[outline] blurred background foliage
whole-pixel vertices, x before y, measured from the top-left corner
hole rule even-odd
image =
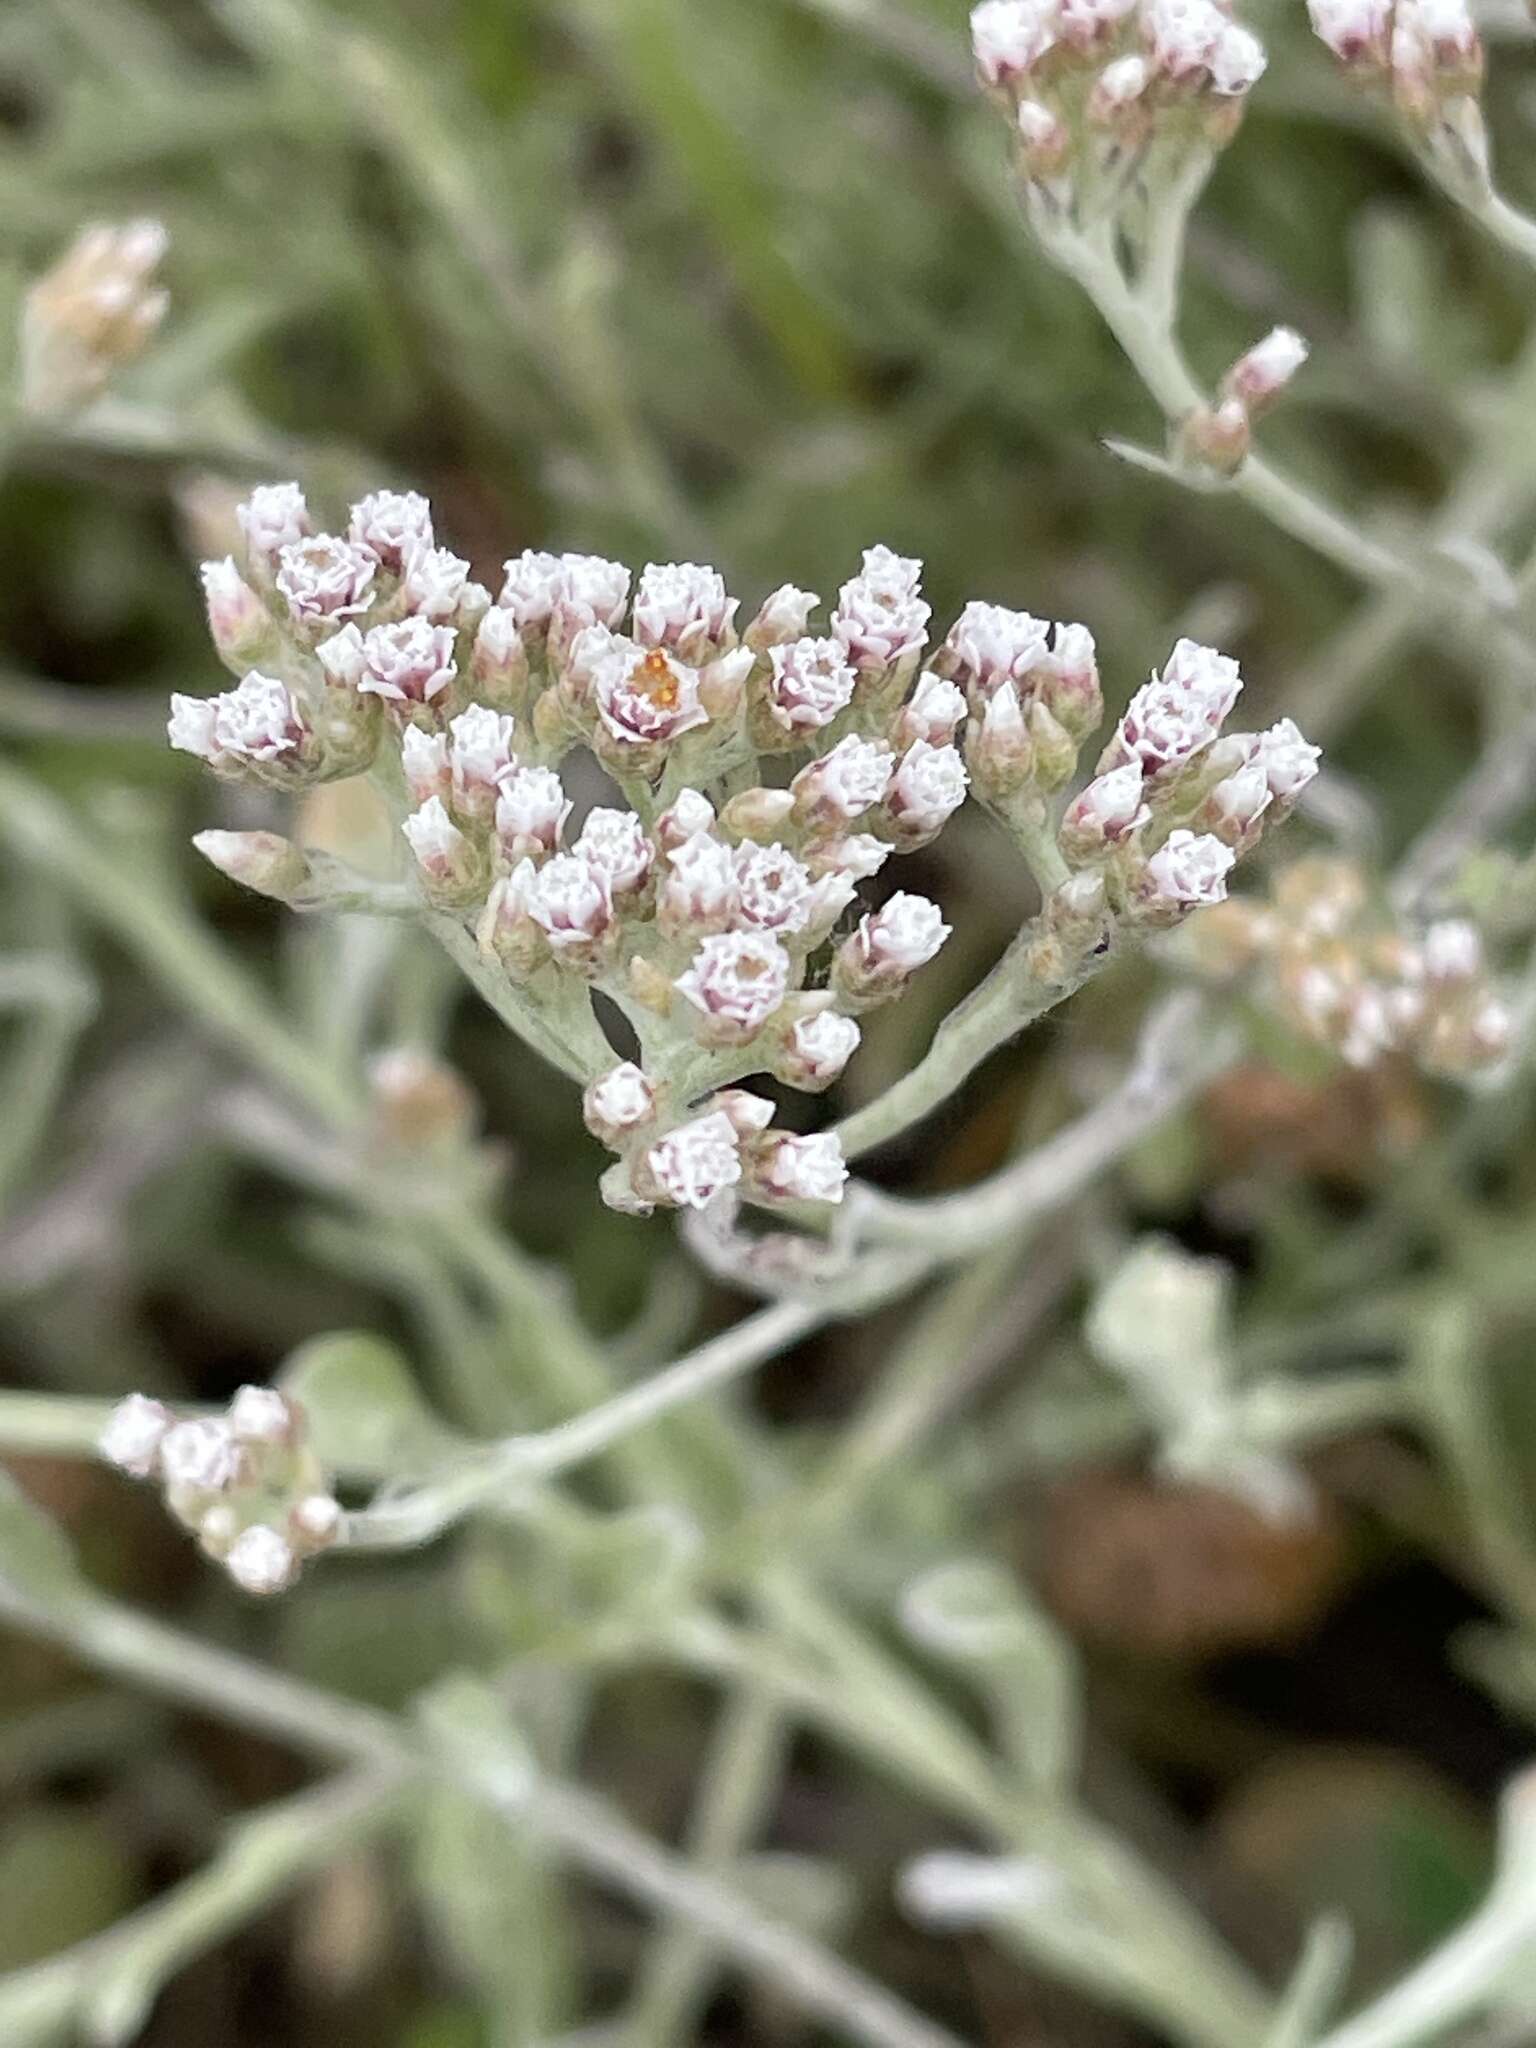
[[[422,488],[481,575],[525,545],[716,562],[749,605],[785,578],[829,593],[875,539],[921,555],[940,621],[973,594],[1093,624],[1115,707],[1185,629],[1239,653],[1261,716],[1284,707],[1330,739],[1354,850],[1388,863],[1476,757],[1479,668],[1225,497],[1187,494],[1110,456],[1104,435],[1155,442],[1161,426],[1083,296],[1036,253],[1014,212],[995,125],[974,98],[958,0],[9,0],[0,17],[0,332],[14,331],[22,290],[88,219],[157,215],[170,229],[171,319],[104,404],[70,422],[0,421],[0,740],[126,871],[171,872],[207,923],[329,1048],[444,1038],[506,1160],[510,1227],[565,1267],[583,1312],[640,1368],[737,1306],[692,1276],[666,1230],[602,1212],[572,1091],[552,1086],[411,938],[300,926],[197,868],[182,843],[196,824],[263,821],[164,749],[165,695],[213,687],[194,563],[222,551],[239,488],[296,473],[327,510],[384,481]],[[1281,1971],[1320,1905],[1354,1916],[1357,1991],[1383,1982],[1463,1913],[1487,1875],[1491,1791],[1526,1750],[1536,1688],[1475,1541],[1494,1458],[1503,1539],[1528,1556],[1536,1463],[1530,1087],[1489,1107],[1412,1080],[1349,1081],[1280,1046],[1247,1066],[1037,1247],[965,1354],[986,1395],[946,1427],[932,1461],[875,1493],[836,1568],[858,1596],[887,1600],[913,1562],[978,1541],[1027,1570],[1084,1649],[1092,1801],[1169,1865],[1261,1969]],[[49,975],[0,1040],[0,1375],[19,1387],[220,1397],[322,1331],[358,1326],[405,1346],[456,1420],[496,1428],[537,1418],[494,1317],[386,1232],[242,1154],[209,1113],[232,1069],[43,869],[7,859],[0,935]],[[1314,361],[1263,437],[1278,459],[1373,527],[1407,533],[1471,473],[1499,538],[1519,555],[1536,534],[1536,408],[1528,277],[1415,176],[1390,128],[1338,79],[1296,4],[1259,11],[1272,66],[1199,211],[1182,331],[1206,376],[1278,321],[1311,337]],[[1141,1224],[1234,1260],[1254,1335],[1300,1372],[1333,1356],[1350,1308],[1424,1281],[1482,1316],[1460,1357],[1482,1404],[1460,1474],[1384,1430],[1317,1454],[1318,1520],[1282,1535],[1226,1497],[1153,1483],[1118,1442],[1054,1445],[1050,1426],[1090,1368],[1077,1333],[1083,1281]],[[108,1585],[319,1680],[393,1706],[451,1663],[524,1650],[530,1720],[660,1834],[678,1836],[711,1706],[702,1691],[642,1668],[575,1697],[557,1643],[624,1592],[600,1546],[553,1580],[514,1531],[399,1562],[321,1571],[276,1612],[239,1604],[115,1476],[36,1458],[16,1465]],[[555,2027],[621,1996],[636,1930],[593,1900],[535,1912],[528,1869],[451,1817],[414,1862],[362,1851],[177,1980],[143,2037],[160,2048],[484,2048],[534,1976]],[[87,1681],[63,1658],[8,1636],[0,1658],[0,1967],[80,1939],[199,1863],[221,1818],[296,1782],[280,1753]],[[811,1904],[866,1965],[978,2040],[1109,2048],[1149,2038],[974,1945],[917,1938],[890,1906],[892,1870],[929,1837],[909,1803],[806,1735],[790,1747],[766,1842],[855,1880]],[[894,1182],[965,1180],[997,1161],[1015,1128],[1046,1130],[1133,1024],[1152,970],[1128,965],[1003,1059],[882,1167]],[[878,1020],[851,1086],[872,1094],[1018,923],[1024,886],[976,817],[922,860],[960,935],[928,987]],[[753,1430],[791,1463],[861,1396],[903,1340],[905,1312],[804,1345],[742,1397]],[[1536,64],[1515,17],[1494,22],[1490,116],[1510,197],[1536,204]],[[799,2023],[757,1996],[721,1993],[705,2015],[712,2042],[790,2041]]]

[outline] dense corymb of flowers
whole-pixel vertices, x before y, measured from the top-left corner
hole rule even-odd
[[[245,1591],[263,1596],[286,1590],[307,1560],[332,1544],[341,1530],[342,1511],[307,1440],[307,1423],[301,1406],[274,1388],[242,1386],[222,1416],[182,1417],[162,1402],[141,1394],[129,1395],[115,1407],[101,1440],[102,1455],[132,1476],[157,1482],[172,1512]]]
[[[1020,171],[1042,205],[1055,214],[1074,213],[1081,223],[1114,210],[1134,191],[1155,146],[1162,176],[1188,153],[1222,147],[1235,132],[1247,94],[1262,74],[1266,60],[1261,43],[1219,0],[983,0],[971,13],[973,50],[981,83],[1006,109],[1014,128]]]
[[[689,563],[627,568],[595,556],[530,551],[505,564],[496,598],[435,536],[430,506],[416,493],[373,492],[336,533],[318,532],[297,485],[260,488],[241,510],[242,553],[203,569],[212,637],[239,683],[217,697],[173,699],[169,738],[224,777],[286,790],[367,772],[394,809],[423,916],[459,925],[584,1077],[587,1126],[617,1156],[603,1192],[619,1208],[701,1207],[731,1189],[766,1204],[839,1201],[846,1173],[834,1133],[803,1138],[772,1127],[772,1105],[735,1084],[756,1073],[812,1093],[833,1085],[860,1044],[859,1015],[899,996],[950,935],[939,905],[887,881],[886,863],[931,842],[972,792],[1020,839],[1045,893],[1038,964],[1063,985],[1122,928],[1164,926],[1224,897],[1228,870],[1310,779],[1317,755],[1287,723],[1256,737],[1222,733],[1242,685],[1234,661],[1185,640],[1134,697],[1086,788],[1069,797],[1081,747],[1103,716],[1095,649],[1089,630],[986,602],[970,602],[935,646],[917,561],[875,546],[818,626],[819,598],[785,585],[738,629],[739,604],[715,569]],[[231,874],[311,908],[325,892],[296,886],[305,861],[269,834],[216,833],[199,842]],[[602,1060],[590,992],[601,991],[627,1016],[642,1049],[638,1060]],[[602,764],[614,793],[579,817],[564,765],[581,748]]]
[[[1430,1073],[1462,1078],[1498,1062],[1510,1051],[1513,1018],[1489,971],[1478,927],[1461,917],[1440,917],[1415,930],[1403,926],[1356,866],[1341,860],[1309,859],[1293,863],[1276,876],[1269,901],[1228,902],[1196,935],[1195,956],[1205,968],[1223,976],[1248,975],[1262,986],[1271,1004],[1298,1032],[1361,1070],[1406,1060]]]

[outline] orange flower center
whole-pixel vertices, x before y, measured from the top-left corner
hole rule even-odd
[[[662,649],[652,649],[633,671],[631,680],[635,687],[660,709],[669,711],[677,708],[680,693],[678,678]]]

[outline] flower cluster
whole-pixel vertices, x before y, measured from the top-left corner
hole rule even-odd
[[[1056,815],[1102,707],[1094,641],[1085,627],[973,601],[933,648],[917,561],[872,547],[818,628],[816,596],[785,585],[738,631],[738,604],[713,568],[652,564],[640,576],[597,556],[527,552],[506,564],[496,601],[435,538],[430,507],[417,494],[376,493],[353,508],[345,534],[318,534],[296,485],[259,489],[242,509],[243,555],[204,567],[213,640],[242,680],[221,697],[173,700],[170,739],[220,774],[286,790],[368,769],[396,811],[423,912],[472,933],[482,959],[565,1039],[577,1009],[588,1128],[617,1156],[603,1193],[618,1208],[701,1207],[732,1188],[766,1204],[840,1200],[846,1172],[833,1134],[800,1137],[773,1127],[771,1104],[735,1085],[755,1073],[812,1093],[835,1083],[860,1042],[859,1015],[900,995],[949,935],[938,905],[900,887],[871,906],[860,891],[892,858],[931,842],[972,791],[1031,850],[1059,828],[1069,877],[1042,912],[1043,944],[1068,966],[1102,950],[1106,923],[1167,924],[1222,895],[1230,865],[1297,796],[1317,758],[1291,726],[1246,739],[1219,736],[1240,686],[1234,662],[1186,642],[1135,698],[1086,791]],[[216,834],[201,840],[223,870],[310,909],[324,899],[323,881],[271,834]],[[620,798],[578,814],[562,768],[575,748],[597,757]],[[592,991],[626,1014],[642,1057],[600,1065]]]
[[[1460,134],[1463,145],[1472,148],[1472,170],[1481,170],[1481,124],[1475,113],[1485,60],[1481,40],[1466,0],[1307,0],[1313,30],[1347,69],[1361,81],[1386,88],[1409,126],[1426,135],[1443,124]]]
[[[1223,731],[1243,686],[1234,660],[1187,639],[1177,642],[1166,665],[1136,692],[1098,761],[1095,775],[1065,809],[1057,834],[1060,850],[1075,874],[1060,895],[1075,922],[1092,930],[1092,912],[1134,925],[1164,927],[1224,900],[1234,862],[1257,844],[1265,828],[1287,816],[1317,771],[1319,753],[1287,718],[1261,734]]]
[[[169,1510],[245,1591],[262,1596],[283,1591],[295,1580],[305,1560],[335,1542],[343,1514],[307,1441],[305,1417],[298,1404],[274,1388],[247,1386],[240,1388],[223,1416],[184,1418],[162,1402],[140,1394],[129,1395],[115,1407],[100,1441],[102,1456],[125,1472],[159,1484]]]
[[[1268,996],[1297,1031],[1362,1070],[1405,1059],[1432,1073],[1463,1077],[1500,1060],[1508,1050],[1512,1028],[1510,1013],[1490,978],[1480,931],[1465,918],[1443,918],[1412,934],[1374,897],[1361,870],[1344,861],[1308,860],[1291,864],[1276,877],[1269,903],[1233,902],[1196,928],[1196,956],[1207,969],[1225,976],[1257,973]]]
[[[1074,213],[1080,222],[1112,212],[1145,175],[1151,146],[1158,144],[1158,177],[1169,176],[1188,153],[1222,146],[1235,131],[1247,94],[1265,69],[1263,45],[1217,0],[983,0],[971,13],[973,50],[981,83],[1005,108],[1014,127],[1020,172],[1032,197],[1054,215]]]
[[[160,222],[148,218],[120,226],[101,224],[85,227],[62,257],[26,294],[21,331],[21,382],[24,408],[37,413],[70,411],[98,397],[117,367],[140,354],[165,318],[170,298],[153,280],[168,246],[168,234]]]

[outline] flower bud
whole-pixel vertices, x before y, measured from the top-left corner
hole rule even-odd
[[[1069,736],[1079,744],[1100,726],[1104,714],[1094,639],[1087,626],[1076,623],[1059,623],[1053,627],[1050,655],[1038,670],[1040,697]]]
[[[1392,0],[1307,0],[1312,29],[1342,63],[1363,68],[1384,68],[1388,60],[1393,9]]]
[[[318,1493],[305,1496],[296,1503],[290,1514],[287,1533],[290,1545],[299,1556],[311,1556],[335,1543],[341,1532],[343,1514],[339,1502],[329,1494]]]
[[[921,896],[899,891],[877,911],[864,915],[855,931],[837,951],[832,967],[832,986],[842,997],[861,1004],[883,1001],[902,991],[911,974],[934,957],[951,932],[936,905]]]
[[[412,849],[428,900],[445,905],[464,904],[482,892],[486,878],[486,863],[481,852],[454,823],[440,797],[432,797],[404,821],[401,828]]]
[[[973,48],[978,74],[983,84],[1003,91],[1014,91],[1054,43],[1054,10],[1039,0],[984,0],[972,10],[970,20]]]
[[[1222,902],[1226,895],[1226,881],[1236,857],[1220,839],[1208,834],[1198,835],[1183,828],[1172,831],[1164,845],[1147,861],[1136,884],[1136,908],[1143,921],[1159,925],[1177,924],[1193,909]]]
[[[657,821],[656,838],[663,853],[670,854],[696,834],[711,832],[716,822],[716,814],[708,799],[695,789],[685,787]]]
[[[252,667],[267,653],[273,636],[271,618],[258,595],[243,578],[231,556],[220,560],[204,562],[200,568],[210,634],[222,662],[239,676]]]
[[[860,1028],[853,1019],[829,1007],[798,1017],[781,1036],[772,1071],[777,1079],[802,1090],[818,1092],[832,1085],[842,1074],[861,1040]]]
[[[513,751],[514,718],[477,704],[469,707],[450,722],[448,752],[453,805],[460,815],[468,819],[487,820],[497,805],[500,785],[516,763]]]
[[[653,848],[636,813],[599,806],[589,813],[572,851],[604,875],[614,896],[632,895],[644,887],[652,868]]]
[[[1002,681],[985,701],[981,719],[972,719],[966,730],[966,757],[975,793],[985,802],[1001,803],[1025,790],[1034,773],[1034,749],[1017,688],[1012,682]]]
[[[738,884],[734,850],[708,832],[699,832],[672,851],[658,891],[657,922],[665,936],[694,936],[726,930],[735,916],[738,904]]]
[[[771,1101],[742,1088],[729,1088],[716,1092],[707,1105],[708,1110],[726,1115],[738,1139],[747,1139],[764,1132],[772,1122],[774,1107]]]
[[[370,552],[327,534],[288,543],[278,551],[275,582],[294,630],[312,644],[327,637],[348,618],[366,613],[373,598],[377,562]]]
[[[401,765],[407,788],[414,805],[419,807],[435,796],[446,800],[450,793],[452,782],[447,734],[428,731],[408,725],[401,736]]]
[[[687,972],[675,981],[676,990],[699,1013],[695,1029],[702,1042],[721,1046],[747,1044],[780,1006],[788,989],[791,962],[783,947],[767,933],[733,931],[704,937]]]
[[[755,1195],[771,1202],[808,1201],[836,1204],[842,1202],[849,1171],[835,1130],[806,1137],[770,1131],[743,1147],[747,1184]]]
[[[242,1532],[229,1548],[223,1560],[230,1577],[246,1592],[261,1597],[274,1595],[290,1587],[297,1575],[299,1561],[292,1547],[281,1533],[263,1524],[253,1524]]]
[[[372,553],[386,572],[399,576],[417,554],[432,547],[434,538],[431,510],[428,500],[419,493],[379,490],[367,495],[349,511],[348,540]]]
[[[764,683],[764,705],[770,730],[795,741],[831,723],[852,702],[858,674],[846,657],[842,641],[831,638],[804,638],[769,649],[769,672]]]
[[[543,934],[556,960],[580,973],[594,972],[618,935],[613,896],[607,875],[594,863],[574,853],[556,855],[536,870],[527,862],[519,870],[527,912]]]
[[[476,1118],[475,1098],[461,1076],[441,1059],[417,1046],[394,1046],[378,1053],[368,1062],[367,1075],[374,1134],[387,1149],[416,1156],[460,1148],[472,1134]]]
[[[898,846],[913,848],[931,841],[964,801],[969,780],[959,752],[953,745],[933,746],[919,739],[909,748],[896,767],[884,803]]]
[[[290,840],[273,832],[206,830],[195,835],[192,844],[203,857],[233,881],[264,896],[288,903],[298,895],[313,877],[309,858]]]
[[[623,1062],[589,1085],[583,1096],[583,1114],[586,1127],[592,1135],[615,1152],[622,1151],[632,1135],[654,1122],[656,1113],[656,1091],[648,1076],[633,1062]]]
[[[213,1419],[179,1421],[163,1437],[159,1451],[159,1468],[168,1486],[186,1493],[224,1493],[238,1485],[246,1470],[244,1454],[226,1423]]]
[[[494,606],[487,609],[477,629],[469,666],[470,683],[478,700],[495,707],[521,710],[531,674],[525,642],[517,627],[515,615],[509,608]]]
[[[1206,795],[1196,816],[1196,823],[1203,830],[1212,833],[1236,853],[1248,851],[1258,838],[1262,820],[1272,801],[1263,766],[1254,761],[1218,782]]]
[[[922,674],[912,695],[900,711],[892,735],[895,746],[903,752],[919,739],[935,747],[953,744],[966,716],[966,702],[963,694],[955,683],[930,670]]]
[[[299,1440],[303,1429],[302,1418],[293,1403],[277,1388],[245,1384],[237,1390],[228,1410],[228,1425],[236,1441],[259,1446],[291,1446]]]
[[[1151,813],[1143,798],[1143,778],[1140,762],[1132,761],[1092,780],[1067,808],[1060,827],[1059,842],[1066,858],[1073,863],[1093,862],[1120,845],[1149,821]]]
[[[736,849],[734,862],[737,887],[737,916],[746,927],[792,934],[802,933],[810,923],[815,899],[811,877],[806,867],[778,842],[765,847],[747,841]]]
[[[236,518],[245,543],[246,558],[252,573],[267,587],[270,583],[283,549],[299,543],[313,531],[305,497],[296,481],[256,487],[246,501],[237,507]]]
[[[637,1190],[642,1197],[682,1208],[701,1209],[719,1193],[739,1183],[742,1174],[737,1134],[728,1115],[716,1110],[677,1127],[647,1152],[635,1177]]]
[[[519,765],[511,770],[498,785],[494,814],[496,835],[509,860],[540,859],[554,851],[573,805],[554,769]]]
[[[837,824],[850,821],[873,808],[884,797],[895,761],[889,747],[849,734],[827,754],[800,771],[791,784],[798,815],[807,820]]]
[[[766,842],[781,828],[794,811],[796,799],[790,790],[759,786],[741,792],[724,806],[720,819],[721,828],[730,838]]]
[[[639,646],[665,648],[690,666],[701,668],[734,643],[733,621],[738,602],[728,597],[723,578],[714,569],[691,563],[647,565],[636,588],[632,616],[633,635]]]
[[[919,580],[922,564],[915,559],[901,557],[885,546],[864,550],[861,574],[843,585],[831,620],[832,636],[843,645],[848,661],[862,673],[903,683],[914,670],[925,642],[931,611],[920,595]]]
[[[176,1422],[173,1411],[162,1402],[135,1392],[124,1398],[114,1407],[99,1441],[101,1455],[120,1470],[139,1478],[148,1478],[157,1470],[161,1444]]]
[[[805,637],[810,618],[820,602],[819,596],[787,583],[769,596],[743,635],[744,643],[756,653],[760,654],[775,646]]]
[[[1257,418],[1272,405],[1307,359],[1310,350],[1302,336],[1287,327],[1277,327],[1236,362],[1223,379],[1222,397],[1243,407],[1250,420]]]
[[[1016,120],[1019,148],[1018,161],[1021,172],[1028,179],[1046,184],[1059,176],[1070,158],[1072,147],[1071,131],[1059,116],[1038,100],[1024,99],[1019,103]]]
[[[1178,452],[1183,460],[1221,476],[1232,476],[1241,467],[1249,452],[1251,433],[1248,412],[1238,400],[1227,397],[1213,407],[1201,405],[1190,411],[1181,422],[1178,431]]]

